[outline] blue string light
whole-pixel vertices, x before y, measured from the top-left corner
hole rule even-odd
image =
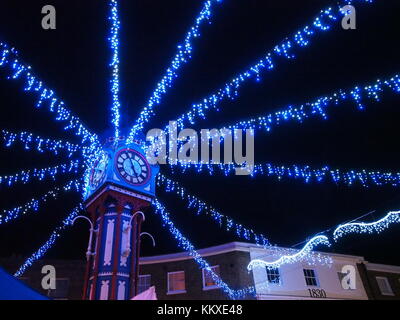
[[[120,62],[119,57],[119,34],[121,23],[119,18],[118,7],[118,0],[110,0],[110,11],[111,9],[109,20],[111,20],[111,28],[109,40],[112,52],[112,57],[110,65],[112,72],[111,88],[112,96],[112,105],[111,109],[112,113],[111,121],[115,128],[115,136],[117,142],[120,135],[119,125],[120,127],[120,106],[121,108],[119,93],[120,89],[119,76],[119,66]]]
[[[30,68],[19,61],[17,51],[4,43],[0,43],[0,67],[7,69],[11,74],[7,79],[23,79],[25,86],[25,91],[35,93],[38,98],[36,107],[41,108],[46,104],[49,111],[56,114],[56,120],[68,123],[64,130],[72,130],[89,146],[81,147],[65,142],[43,139],[26,132],[18,134],[3,131],[7,147],[18,141],[24,143],[26,149],[35,148],[40,152],[50,151],[56,154],[62,150],[67,151],[70,155],[81,149],[86,174],[82,179],[86,181],[90,170],[102,151],[97,136],[88,131],[79,119],[70,113],[52,91],[33,75]],[[291,37],[286,39],[276,46],[259,61],[199,103],[193,105],[190,111],[182,115],[178,120],[178,124],[181,129],[186,122],[193,124],[196,118],[205,118],[208,111],[212,109],[218,110],[219,103],[224,100],[234,99],[238,96],[241,85],[251,79],[259,81],[262,73],[274,69],[278,61],[294,59],[297,49],[308,46],[315,35],[324,31],[330,30],[344,13],[330,8],[321,11],[311,24],[298,31]],[[340,91],[330,96],[323,97],[312,103],[286,109],[267,116],[240,122],[233,127],[270,129],[284,121],[293,120],[302,121],[310,116],[317,115],[326,118],[326,109],[329,104],[342,102],[347,99],[355,101],[360,111],[365,108],[362,100],[371,99],[379,101],[381,93],[388,88],[400,93],[399,78],[397,74],[393,79],[382,81],[378,80],[375,84],[364,87],[356,86],[349,92]],[[275,166],[268,163],[254,166],[252,174],[301,179],[307,182],[315,181],[320,182],[328,180],[349,185],[359,183],[364,186],[373,185],[387,185],[398,186],[400,181],[400,173],[395,173],[355,170],[344,172],[326,167],[314,169],[308,166]],[[149,101],[131,130],[127,142],[132,142],[135,137],[154,114],[153,108],[161,103],[162,98],[178,76],[178,70],[191,59],[192,41],[200,35],[200,27],[211,18],[212,6],[221,0],[208,0],[204,4],[196,21],[187,34],[184,43],[178,47],[178,51],[166,73],[158,84]],[[196,208],[198,214],[203,213],[209,214],[219,224],[228,230],[234,230],[238,236],[264,246],[268,245],[266,238],[253,232],[223,215],[200,199],[187,193],[186,189],[161,175],[158,180],[158,186],[164,186],[166,192],[174,192],[187,202],[189,208]],[[198,253],[192,244],[175,226],[165,208],[157,199],[153,203],[163,221],[182,249],[189,252],[201,268],[206,269],[219,287],[233,300],[256,294],[254,286],[234,291],[212,270],[210,266]],[[112,72],[111,88],[112,96],[112,123],[115,128],[115,138],[119,139],[120,116],[119,85],[119,37],[120,25],[117,0],[110,0],[111,13],[109,18],[112,24],[109,38],[111,49],[113,53],[110,65]],[[316,245],[330,245],[328,237],[323,235],[314,236],[300,251],[293,254],[286,254],[293,249],[270,248],[279,258],[271,262],[253,261],[251,268],[258,266],[274,268],[283,264],[303,260],[308,260],[320,263],[327,262],[320,255],[312,252]],[[53,177],[59,173],[77,172],[81,162],[77,160],[54,167],[24,171],[12,176],[0,177],[0,184],[4,182],[10,185],[17,182],[27,183],[31,178],[43,179],[48,176]],[[366,233],[381,232],[391,224],[400,222],[399,212],[390,212],[387,216],[373,223],[347,223],[336,228],[333,235],[335,240],[349,233]],[[31,210],[37,211],[40,203],[56,197],[59,192],[82,188],[80,183],[70,181],[65,187],[53,189],[38,199],[33,199],[24,205],[4,212],[0,217],[0,224],[13,220]],[[19,276],[54,245],[61,233],[84,208],[80,203],[54,231],[46,242],[20,267],[14,276]],[[223,165],[197,165],[180,163],[177,167],[184,170],[194,166],[200,171],[206,167],[212,175],[214,168],[219,168],[227,175],[236,168],[233,164]],[[357,1],[347,0],[346,5]],[[358,0],[371,3],[373,0]]]
[[[211,23],[212,9],[218,3],[222,2],[222,0],[209,0],[205,1],[199,14],[196,18],[195,23],[190,27],[182,44],[179,44],[177,48],[177,52],[162,78],[160,82],[158,82],[155,89],[145,107],[141,112],[133,127],[132,128],[128,138],[128,143],[132,142],[138,132],[143,130],[145,123],[147,123],[154,114],[153,108],[160,104],[163,96],[167,93],[168,88],[172,87],[174,81],[178,76],[178,71],[186,64],[187,64],[192,57],[193,46],[192,41],[200,36],[200,27],[207,22]]]
[[[400,173],[396,173],[376,171],[369,171],[364,169],[360,170],[351,170],[343,172],[338,169],[333,169],[327,166],[320,168],[313,168],[307,165],[302,166],[298,165],[285,166],[281,165],[268,164],[258,164],[253,167],[248,169],[251,176],[257,176],[259,175],[271,177],[276,177],[280,180],[287,178],[302,180],[306,183],[317,182],[326,182],[330,181],[336,184],[343,184],[348,186],[352,186],[358,184],[364,187],[375,186],[383,186],[388,185],[397,188],[400,184]],[[211,176],[217,171],[221,172],[226,176],[234,174],[237,167],[235,164],[197,164],[180,162],[176,165],[170,165],[173,170],[176,168],[184,172],[190,169],[194,169],[198,172],[206,172]]]
[[[272,246],[267,242],[262,245],[269,250],[269,256],[278,256],[279,258],[270,262],[258,259],[251,261],[248,267],[249,271],[256,267],[278,268],[283,265],[293,263],[300,261],[305,261],[309,264],[331,265],[332,259],[328,256],[313,252],[314,248],[320,245],[331,246],[330,242],[327,236],[323,235],[317,235],[307,242],[301,250],[281,248],[282,247]],[[215,221],[222,226],[224,220],[226,219],[228,225],[233,220],[219,213],[212,207],[196,197],[189,194],[186,189],[182,187],[176,182],[171,180],[160,174],[157,180],[158,187],[163,187],[164,192],[173,192],[189,203],[188,208],[198,208],[197,214],[204,213],[211,214]],[[393,223],[400,223],[400,211],[394,211],[387,214],[384,218],[372,223],[349,223],[341,225],[334,230],[332,238],[336,241],[345,234],[352,233],[379,233],[385,230]],[[260,245],[258,241],[259,237],[255,234],[251,230],[249,234],[253,234],[254,238],[244,237],[247,240]],[[234,223],[231,226],[237,225],[240,234],[241,226]],[[286,254],[285,251],[293,252],[291,254]]]
[[[34,198],[23,205],[14,208],[10,210],[4,210],[0,215],[0,225],[7,223],[20,217],[31,211],[36,212],[40,209],[40,205],[45,203],[51,199],[56,200],[62,191],[67,192],[72,191],[81,192],[82,183],[77,180],[72,180],[65,185],[61,187],[56,187],[51,190],[47,192],[38,199],[34,199]]]
[[[61,235],[61,232],[71,225],[74,218],[78,216],[81,211],[84,211],[84,207],[81,203],[76,207],[72,211],[62,222],[52,233],[49,239],[35,252],[23,263],[15,273],[13,276],[18,277],[22,276],[27,269],[36,261],[43,257],[46,252],[52,247],[53,247],[56,242]]]
[[[238,299],[242,298],[247,295],[255,295],[255,290],[254,286],[239,290],[233,290],[213,271],[211,267],[201,256],[195,249],[191,242],[177,229],[172,221],[171,221],[169,212],[167,212],[164,206],[156,199],[154,199],[153,202],[155,209],[156,214],[160,215],[163,221],[163,226],[167,227],[170,232],[177,242],[178,246],[189,254],[196,262],[200,267],[200,268],[205,269],[219,287],[232,299]]]
[[[270,246],[270,243],[264,235],[255,233],[253,230],[245,227],[241,224],[237,223],[231,218],[218,212],[217,210],[200,199],[199,198],[188,193],[188,191],[177,182],[169,179],[164,175],[159,173],[157,177],[157,185],[163,188],[162,190],[168,193],[173,193],[180,197],[182,200],[186,201],[189,209],[196,209],[197,215],[205,214],[211,217],[220,227],[224,227],[226,231],[234,232],[238,237],[254,243],[261,246]]]
[[[31,179],[35,179],[41,181],[47,178],[51,178],[54,180],[56,179],[56,175],[60,174],[73,173],[77,173],[78,169],[82,167],[79,160],[73,160],[68,163],[62,164],[55,166],[44,168],[39,169],[35,168],[31,170],[25,170],[13,175],[7,176],[0,176],[0,185],[4,185],[11,186],[14,184],[19,183],[27,184]]]
[[[285,122],[295,121],[301,123],[305,120],[311,117],[321,117],[326,120],[328,118],[327,113],[327,109],[332,106],[336,106],[347,101],[354,101],[360,111],[365,109],[365,100],[381,101],[381,95],[388,92],[400,93],[400,76],[397,74],[390,78],[383,80],[379,79],[373,83],[365,86],[361,88],[357,86],[350,90],[339,90],[329,95],[321,97],[312,102],[303,104],[299,106],[290,106],[270,114],[247,120],[240,121],[226,128],[232,129],[262,129],[270,132],[272,128],[280,125]]]
[[[37,97],[36,107],[41,108],[46,101],[48,110],[56,115],[55,121],[66,122],[65,130],[73,130],[76,135],[81,137],[83,143],[88,142],[90,143],[90,147],[94,149],[99,147],[99,141],[97,135],[91,133],[83,124],[80,119],[73,115],[65,106],[64,102],[57,98],[54,91],[46,87],[44,83],[35,76],[31,71],[31,67],[24,64],[18,60],[18,53],[15,49],[4,43],[0,43],[0,67],[5,69],[11,74],[6,78],[11,80],[22,79],[25,87],[24,91],[34,93]]]
[[[340,4],[336,10],[331,7],[322,10],[312,23],[295,32],[291,37],[287,38],[277,45],[262,58],[248,69],[238,74],[214,92],[197,103],[193,104],[191,108],[177,119],[178,127],[182,129],[187,124],[195,125],[195,119],[206,119],[206,113],[212,110],[219,111],[218,107],[221,102],[225,100],[236,100],[241,86],[248,81],[254,79],[259,82],[262,73],[274,70],[276,64],[282,59],[291,60],[295,59],[295,52],[302,48],[309,46],[313,37],[320,33],[325,32],[331,29],[338,20],[339,22],[345,13],[340,10]],[[357,1],[348,0],[343,2],[350,4]],[[359,0],[363,2],[371,3],[373,0]]]
[[[25,131],[18,133],[11,132],[6,130],[2,130],[3,139],[6,147],[10,147],[16,143],[21,143],[24,145],[24,149],[27,150],[35,149],[39,152],[42,153],[46,151],[51,152],[56,155],[64,151],[70,157],[76,153],[82,151],[82,150],[90,152],[89,148],[84,146],[84,147],[69,142],[65,142],[61,140],[55,140],[38,136],[36,136],[31,133]]]
[[[250,262],[247,268],[250,271],[257,267],[270,268],[268,269],[278,268],[286,264],[295,263],[301,261],[305,261],[309,264],[316,264],[329,265],[333,262],[329,256],[313,252],[316,246],[322,245],[331,246],[329,239],[326,235],[317,235],[312,238],[299,250],[271,247],[272,251],[277,250],[272,253],[281,255],[278,259],[269,262],[261,259],[255,259]],[[156,213],[160,215],[163,221],[163,225],[168,228],[170,232],[177,242],[179,247],[188,252],[194,259],[200,267],[206,269],[219,287],[232,299],[239,299],[251,294],[254,295],[256,291],[254,286],[249,287],[237,290],[232,290],[217,274],[213,272],[209,265],[195,249],[189,240],[176,228],[164,206],[156,199],[152,202],[155,207]],[[391,223],[400,223],[400,211],[395,211],[390,213],[383,218],[373,223],[351,223],[339,226],[333,233],[334,238],[338,239],[345,234],[350,233],[365,233],[380,232],[387,228]],[[288,250],[294,252],[293,254],[285,254]]]

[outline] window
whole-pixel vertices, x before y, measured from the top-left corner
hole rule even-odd
[[[139,275],[138,290],[138,294],[139,294],[149,289],[151,285],[151,275]]]
[[[48,290],[48,296],[54,299],[61,299],[59,300],[68,299],[69,279],[64,278],[66,279],[56,279],[56,289],[52,290]]]
[[[280,284],[281,280],[280,273],[278,268],[266,268],[267,273],[267,277],[268,283],[273,284]]]
[[[206,269],[202,269],[203,283],[203,289],[209,290],[218,288],[218,286],[216,282],[213,279],[210,272]],[[219,266],[213,266],[212,265],[211,270],[219,276],[220,274],[220,270]]]
[[[386,277],[376,277],[377,282],[381,293],[383,295],[393,295],[393,292],[388,280]]]
[[[318,286],[317,276],[316,275],[315,270],[311,269],[303,269],[303,271],[307,287],[308,286]]]
[[[171,294],[180,293],[184,293],[186,292],[185,287],[185,275],[184,271],[180,271],[178,272],[174,272],[168,273],[168,293]]]

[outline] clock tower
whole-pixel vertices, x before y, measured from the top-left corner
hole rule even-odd
[[[155,178],[159,170],[158,166],[149,164],[146,158],[142,141],[135,141],[131,144],[127,145],[124,138],[120,140],[108,139],[90,172],[87,171],[85,197],[85,204],[89,217],[93,224],[90,247],[94,249],[87,254],[87,263],[83,299],[90,300],[129,300],[137,294],[139,265],[141,225],[145,218],[143,211],[150,206],[155,194]]]

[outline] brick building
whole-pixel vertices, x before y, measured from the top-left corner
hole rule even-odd
[[[141,267],[140,271],[139,284],[144,283],[150,283],[156,287],[156,292],[159,299],[179,300],[180,299],[209,299],[214,300],[227,299],[226,294],[219,289],[205,271],[200,269],[195,261],[186,253],[173,254],[142,258],[140,263]],[[246,268],[249,261],[249,252],[245,250],[236,243],[227,243],[229,244],[203,249],[198,251],[208,262],[215,272],[232,288],[239,289],[253,285],[253,278]],[[141,290],[145,289],[142,285]]]
[[[400,266],[394,266],[378,264],[368,263],[370,262],[365,262],[358,265],[359,271],[361,275],[364,286],[368,295],[369,299],[374,300],[400,300]]]

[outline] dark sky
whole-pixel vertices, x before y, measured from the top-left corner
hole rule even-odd
[[[49,0],[3,0],[0,15],[0,38],[19,49],[21,56],[92,130],[100,134],[109,128],[109,111],[107,23],[107,1]],[[380,77],[388,77],[399,71],[400,48],[398,42],[400,3],[396,0],[377,0],[374,5],[357,5],[357,30],[346,31],[341,29],[318,36],[310,47],[299,53],[296,60],[283,62],[260,82],[246,85],[237,101],[222,103],[220,113],[214,113],[197,128],[213,128],[253,115],[263,114],[291,104],[299,104],[341,88],[349,88],[356,84],[370,83]],[[400,208],[399,187],[370,188],[337,186],[329,183],[307,185],[299,181],[287,180],[280,181],[266,177],[226,177],[188,172],[172,175],[191,191],[212,204],[223,213],[267,236],[275,244],[291,246],[318,232],[350,220],[372,210],[377,210],[369,219],[377,219],[390,210]],[[316,0],[291,1],[224,0],[215,12],[213,24],[205,28],[200,39],[194,43],[195,51],[191,63],[183,69],[175,86],[166,97],[151,127],[163,126],[205,95],[260,58],[283,38],[310,21],[322,8],[335,2]],[[281,126],[270,134],[257,133],[255,156],[258,163],[327,165],[344,169],[365,168],[398,171],[400,160],[398,148],[399,97],[390,96],[379,103],[369,103],[366,111],[360,113],[353,104],[344,104],[332,113],[328,121],[317,120]],[[123,126],[131,124],[147,100],[174,53],[176,46],[199,11],[202,1],[174,0],[121,0],[122,20],[121,50]],[[46,238],[79,197],[66,196],[46,206],[38,213],[0,227],[0,256],[32,253]],[[10,130],[27,130],[43,136],[77,141],[45,112],[34,110],[32,98],[25,95],[17,84],[5,80],[0,70],[1,127]],[[331,249],[336,252],[366,256],[369,261],[394,264],[400,264],[398,245],[400,238],[400,226],[395,226],[379,236],[350,236]],[[221,244],[235,239],[231,234],[223,232],[205,217],[196,217],[180,202],[160,191],[159,196],[167,204],[179,228],[199,247]],[[17,146],[9,150],[1,148],[0,175],[10,174],[25,168],[42,167],[63,162],[62,158],[25,151]],[[70,229],[49,254],[52,258],[83,258],[88,238],[87,227],[83,225]],[[50,189],[59,182],[45,182],[1,190],[0,208],[10,208]],[[148,255],[178,251],[173,241],[155,216],[150,214],[143,229],[154,233],[158,246],[154,249],[144,244],[143,254]],[[50,3],[57,8],[57,31],[46,31],[41,28],[41,7]]]

